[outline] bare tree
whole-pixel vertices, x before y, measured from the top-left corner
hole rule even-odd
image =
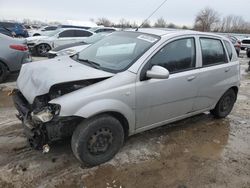
[[[171,23],[166,27],[173,29],[177,29],[178,27],[178,26],[172,23]]]
[[[220,22],[219,13],[216,11],[208,7],[200,11],[197,15],[195,19],[195,23],[194,28],[196,30],[202,31],[206,31],[208,32],[214,30],[219,22]]]
[[[229,16],[224,17],[221,22],[220,32],[233,32],[246,33],[250,31],[250,23],[248,23],[240,16],[233,15],[229,15]]]
[[[109,27],[113,25],[113,23],[109,20],[106,18],[98,18],[97,22],[95,23],[98,25],[102,25],[106,27]]]
[[[150,22],[149,20],[145,20],[147,21],[143,21],[143,25],[140,27],[145,28],[150,28],[151,27]]]
[[[123,28],[127,28],[131,27],[131,26],[130,22],[123,18],[118,22],[120,23],[116,26],[119,27]]]
[[[162,18],[157,19],[157,20],[154,25],[154,27],[160,28],[164,28],[167,27],[167,24],[165,20],[163,19],[165,18],[160,17]]]

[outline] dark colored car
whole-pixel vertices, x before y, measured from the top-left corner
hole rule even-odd
[[[28,31],[26,29],[23,25],[18,23],[12,22],[0,22],[0,33],[5,34],[6,34],[6,29],[10,31],[11,31],[12,34],[16,37],[25,37],[23,38],[29,37]]]

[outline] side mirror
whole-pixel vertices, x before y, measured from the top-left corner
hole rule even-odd
[[[169,77],[169,71],[165,68],[161,66],[154,65],[151,69],[152,70],[148,70],[146,73],[147,78],[158,79],[168,79]]]

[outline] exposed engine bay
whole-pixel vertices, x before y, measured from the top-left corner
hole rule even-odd
[[[95,79],[78,81],[62,83],[51,86],[49,93],[44,95],[38,96],[35,98],[33,104],[29,104],[29,103],[20,91],[16,89],[12,93],[14,103],[19,113],[17,116],[22,122],[24,127],[24,131],[28,139],[29,144],[36,149],[41,149],[47,144],[51,142],[59,140],[71,136],[73,132],[76,127],[83,119],[82,117],[73,116],[69,117],[59,117],[60,109],[60,105],[54,104],[50,104],[49,101],[64,95],[75,91],[81,89],[90,85],[101,81],[106,78],[98,78],[100,79]]]

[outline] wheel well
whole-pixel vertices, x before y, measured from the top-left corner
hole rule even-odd
[[[8,71],[10,71],[9,68],[6,63],[4,63],[1,59],[0,62],[1,63],[6,67]]]
[[[233,89],[234,93],[235,91],[235,93],[237,97],[238,91],[238,87],[234,86],[229,89]]]
[[[112,112],[105,112],[101,114],[106,114],[114,117],[121,123],[124,131],[125,139],[128,137],[129,133],[129,124],[127,120],[124,116],[124,115],[118,112],[114,112],[110,111]],[[98,115],[100,115],[99,113]]]
[[[51,45],[47,43],[42,43],[38,44],[35,46],[36,48],[40,45],[45,44],[47,45],[52,49]]]

